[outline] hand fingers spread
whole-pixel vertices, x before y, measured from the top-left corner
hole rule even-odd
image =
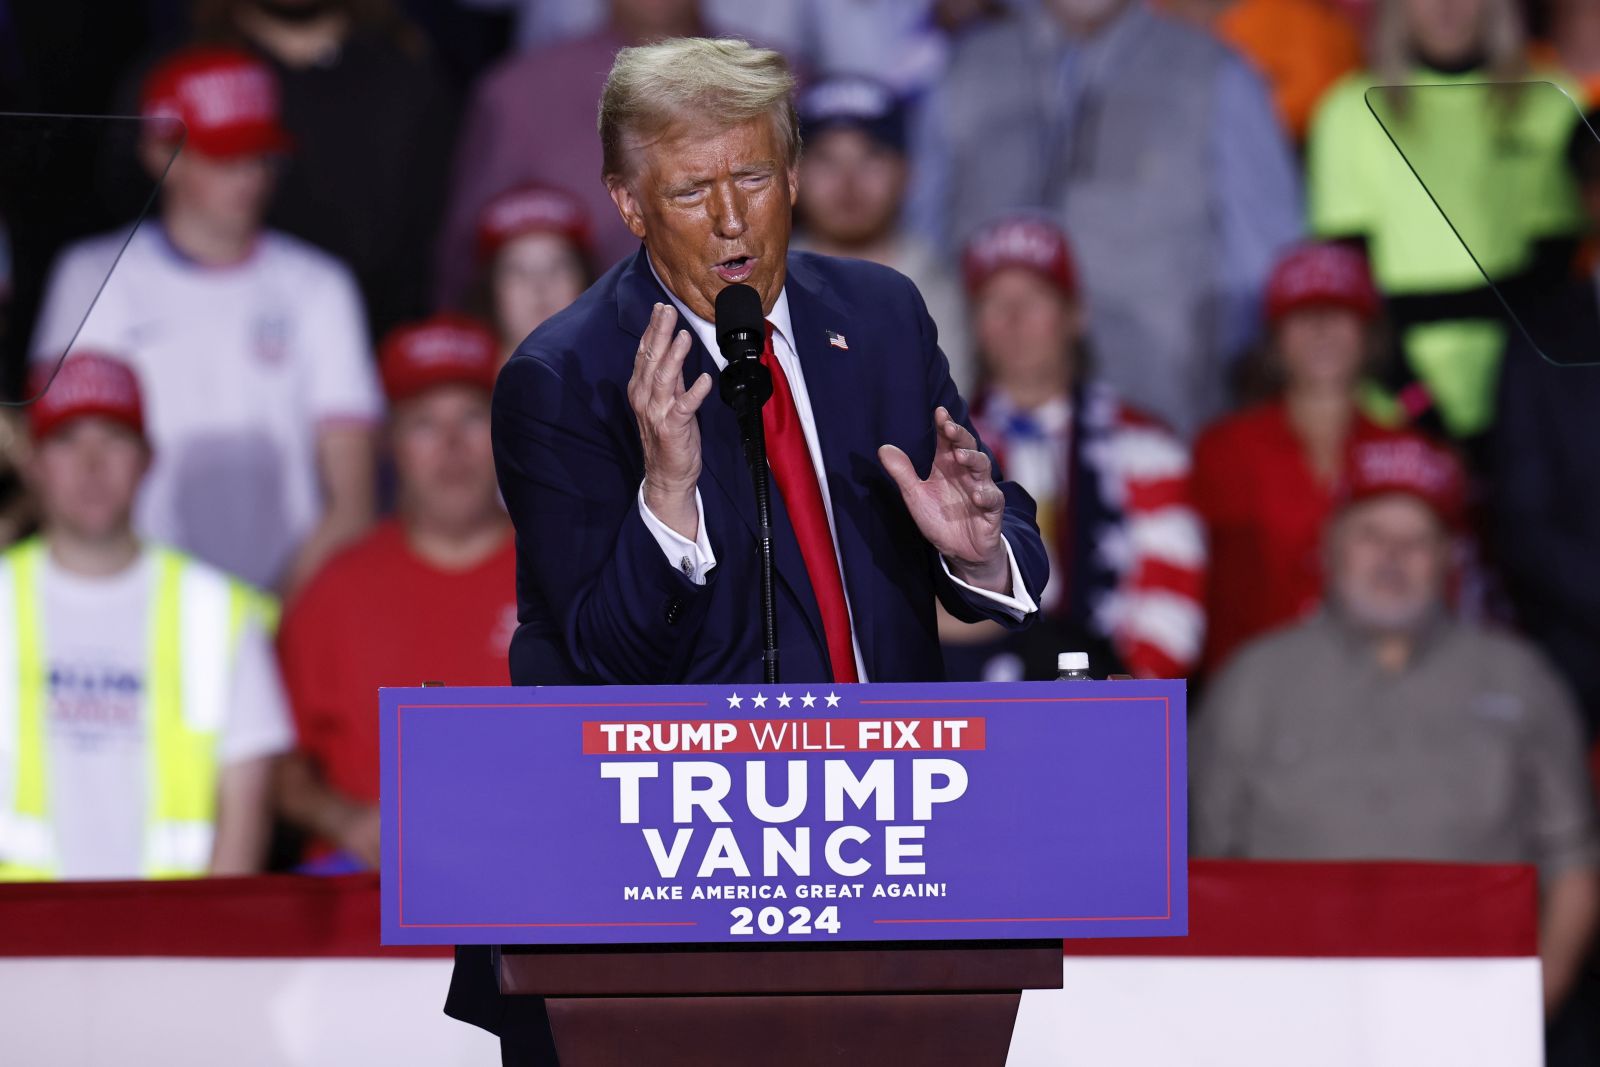
[[[970,474],[981,477],[990,474],[992,464],[988,456],[979,449],[962,447],[955,450],[955,456],[958,462]]]
[[[676,310],[670,303],[661,303],[654,306],[651,318],[642,339],[642,343],[650,352],[653,358],[659,359],[667,350],[677,316]]]
[[[972,493],[970,498],[974,506],[979,510],[985,512],[995,512],[1004,510],[1005,499],[1003,492],[991,482],[986,485],[980,487]]]
[[[914,466],[907,455],[895,445],[882,445],[878,451],[879,461],[904,494],[912,492],[921,481]]]
[[[641,383],[648,383],[651,370],[668,348],[664,338],[658,337],[659,325],[664,318],[663,310],[665,305],[657,304],[653,306],[650,319],[642,336],[636,355],[628,389],[630,400],[634,400],[637,408],[636,387]]]
[[[713,389],[713,380],[709,374],[702,373],[688,390],[683,393],[675,402],[678,412],[685,416],[693,416]]]
[[[651,372],[650,386],[653,394],[659,399],[674,397],[682,393],[682,369],[692,341],[688,330],[682,330],[672,340],[663,357],[656,362]]]
[[[941,406],[935,411],[935,424],[941,447],[952,446],[956,448],[972,449],[976,447],[976,441],[972,434],[952,418],[947,410]]]

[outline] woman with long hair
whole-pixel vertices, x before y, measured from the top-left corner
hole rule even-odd
[[[1266,293],[1269,374],[1280,387],[1273,398],[1229,416],[1208,427],[1196,444],[1191,497],[1206,527],[1211,560],[1206,595],[1207,634],[1202,666],[1209,673],[1247,640],[1298,619],[1318,606],[1322,596],[1321,533],[1334,505],[1348,455],[1357,444],[1390,434],[1358,409],[1361,375],[1371,366],[1380,299],[1362,254],[1344,245],[1311,242],[1286,252],[1273,267]]]
[[[479,215],[477,231],[478,280],[469,297],[470,311],[492,325],[499,338],[502,364],[534,329],[580,296],[592,279],[590,224],[582,201],[561,191],[537,185],[521,185],[508,190],[490,200]]]

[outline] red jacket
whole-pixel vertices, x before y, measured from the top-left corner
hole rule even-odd
[[[1222,419],[1206,430],[1197,441],[1192,474],[1191,498],[1207,530],[1210,564],[1205,601],[1208,624],[1202,666],[1208,672],[1216,669],[1242,642],[1301,617],[1319,604],[1322,596],[1321,544],[1323,528],[1335,502],[1336,485],[1320,482],[1291,426],[1283,401],[1272,401]],[[1395,433],[1358,414],[1345,446]]]

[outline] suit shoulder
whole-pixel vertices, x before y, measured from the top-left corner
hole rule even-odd
[[[841,281],[864,285],[905,285],[910,283],[910,278],[894,268],[869,260],[827,255],[813,251],[792,250],[789,254],[791,266],[812,271],[826,280],[836,284]]]
[[[896,269],[868,260],[829,256],[814,252],[794,251],[789,254],[789,270],[800,281],[814,284],[820,282],[847,302],[867,305],[880,310],[885,300],[914,299],[920,304],[920,295],[913,280]]]

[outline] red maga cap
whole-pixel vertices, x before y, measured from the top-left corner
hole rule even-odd
[[[1267,283],[1265,303],[1268,321],[1275,323],[1286,314],[1305,307],[1331,305],[1347,308],[1370,320],[1378,314],[1380,300],[1366,257],[1354,248],[1334,243],[1321,242],[1298,245],[1277,259]]]
[[[993,275],[1006,268],[1020,267],[1043,275],[1069,297],[1077,294],[1077,275],[1067,235],[1062,228],[1047,218],[1036,215],[1019,215],[999,219],[981,227],[966,241],[961,264],[968,295],[974,295]]]
[[[292,145],[289,136],[280,124],[279,86],[274,72],[263,61],[240,49],[221,47],[196,47],[183,49],[170,55],[151,72],[144,84],[141,111],[145,118],[178,119],[188,128],[187,145],[204,155],[227,158],[286,152]]]
[[[1463,522],[1465,509],[1465,479],[1462,467],[1450,452],[1420,436],[1409,433],[1398,433],[1357,444],[1352,448],[1344,478],[1341,506],[1346,507],[1387,494],[1400,493],[1414,497],[1429,507],[1447,527],[1457,527]]]
[[[53,366],[41,365],[31,374],[30,393],[43,393],[28,409],[31,434],[35,440],[43,440],[75,419],[86,416],[99,416],[121,423],[144,438],[142,399],[137,377],[127,363],[107,355],[86,352],[69,356],[51,381]]]
[[[519,237],[533,233],[551,233],[565,238],[587,259],[590,253],[590,226],[587,211],[578,199],[563,191],[539,185],[523,185],[505,191],[490,200],[479,214],[477,231],[478,253],[481,261],[487,262],[506,244]]]
[[[391,401],[397,403],[440,385],[465,384],[492,391],[498,369],[498,342],[490,329],[473,318],[453,313],[442,313],[427,319],[397,327],[386,336],[380,348],[380,372],[385,389]]]

